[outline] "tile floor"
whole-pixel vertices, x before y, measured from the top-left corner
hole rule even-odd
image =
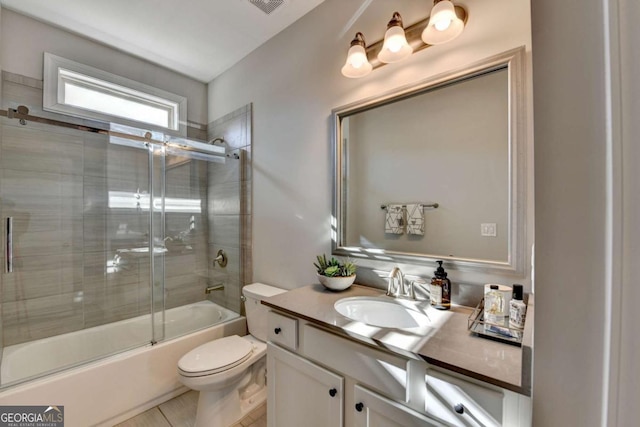
[[[113,427],[193,427],[195,424],[198,395],[198,391],[189,391],[145,412]],[[266,427],[266,403],[253,411],[232,427]],[[214,427],[228,427],[226,426],[211,426]]]

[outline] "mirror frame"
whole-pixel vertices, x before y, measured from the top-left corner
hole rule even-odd
[[[332,110],[333,128],[333,199],[331,231],[332,254],[340,256],[386,262],[417,264],[432,263],[437,260],[444,260],[450,269],[524,275],[526,254],[527,218],[527,131],[526,98],[527,94],[525,60],[525,50],[523,46],[496,55],[461,68],[434,76],[416,83],[398,88],[387,92],[336,108]],[[347,183],[343,173],[346,148],[343,143],[342,132],[342,121],[348,116],[404,99],[467,79],[506,68],[508,75],[509,119],[509,189],[508,260],[499,261],[471,258],[455,257],[433,254],[425,254],[348,246],[344,246],[347,206],[345,206]]]

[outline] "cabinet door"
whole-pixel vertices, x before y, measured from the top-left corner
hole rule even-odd
[[[343,423],[344,381],[342,377],[331,372],[290,352],[269,343],[267,354],[268,411],[267,409],[268,425],[272,427],[341,427]]]
[[[355,411],[355,427],[435,427],[443,425],[398,403],[385,398],[359,386],[355,386],[355,407],[351,409]]]

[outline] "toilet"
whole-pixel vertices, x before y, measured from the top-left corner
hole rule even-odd
[[[267,307],[261,304],[262,299],[285,292],[284,290],[260,283],[246,285],[242,290],[244,298],[249,335],[243,336],[234,335],[221,338],[202,345],[185,354],[178,362],[178,371],[181,382],[186,386],[200,392],[197,410],[196,427],[229,426],[237,422],[254,409],[266,401],[266,371]]]

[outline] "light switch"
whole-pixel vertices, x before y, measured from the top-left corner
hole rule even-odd
[[[482,223],[481,226],[481,236],[486,237],[496,237],[497,235],[497,230],[496,223]]]

